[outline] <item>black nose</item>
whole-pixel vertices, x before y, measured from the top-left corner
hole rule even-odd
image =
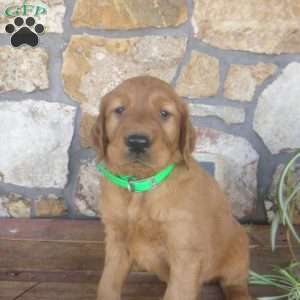
[[[146,149],[150,147],[150,141],[148,137],[144,135],[138,134],[131,134],[133,135],[129,135],[126,140],[126,144],[130,150],[131,151],[136,153],[140,153],[145,152]]]

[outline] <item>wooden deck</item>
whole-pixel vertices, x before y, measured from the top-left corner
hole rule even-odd
[[[96,287],[102,270],[104,257],[103,228],[98,221],[46,220],[0,220],[0,300],[96,300]],[[272,254],[269,245],[269,228],[265,226],[247,226],[251,241],[251,268],[258,272],[269,272],[274,264],[286,265],[289,259],[287,246],[283,236],[279,237],[278,250]],[[156,300],[161,299],[166,286],[152,275],[143,273],[131,273],[125,286],[122,300]],[[204,300],[219,300],[223,299],[220,289],[216,286],[210,285],[205,287],[202,293]],[[253,287],[251,289],[253,297],[264,296],[278,294],[272,289]]]

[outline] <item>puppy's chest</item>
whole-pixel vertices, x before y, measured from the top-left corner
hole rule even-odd
[[[163,222],[159,216],[158,209],[151,203],[151,199],[148,199],[142,195],[137,195],[132,198],[127,207],[128,235],[129,241],[137,239],[142,240],[156,241],[160,239],[163,234]]]
[[[127,238],[128,244],[130,248],[139,248],[141,245],[151,247],[161,247],[164,243],[165,238],[164,227],[164,222],[159,218],[155,204],[153,208],[153,203],[150,203],[151,199],[147,199],[140,195],[139,195],[130,200],[128,207],[127,215],[128,233]]]
[[[164,222],[157,217],[156,208],[151,205],[152,203],[147,202],[148,200],[141,197],[135,197],[130,203],[128,207],[128,217],[127,246],[133,262],[133,269],[138,270],[146,270],[151,272],[155,272],[154,266],[158,266],[164,263],[166,255],[166,235],[164,231]]]

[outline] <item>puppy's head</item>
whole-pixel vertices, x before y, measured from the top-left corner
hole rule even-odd
[[[170,85],[156,78],[144,76],[129,79],[125,81],[112,91],[103,97],[100,107],[100,112],[92,132],[93,141],[98,155],[98,160],[104,160],[110,169],[121,174],[133,175],[139,177],[149,176],[165,167],[170,163],[184,161],[187,165],[195,143],[195,133],[188,116],[187,107],[176,94]]]

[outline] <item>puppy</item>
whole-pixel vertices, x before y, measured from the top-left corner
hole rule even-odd
[[[99,162],[98,169],[103,175],[101,179],[102,194],[100,208],[106,235],[106,250],[105,265],[98,289],[98,300],[120,300],[122,287],[129,272],[134,265],[146,271],[155,273],[159,278],[168,284],[163,300],[195,300],[203,283],[213,280],[219,280],[227,300],[249,300],[247,280],[249,263],[248,242],[247,235],[232,215],[228,201],[213,178],[207,175],[191,156],[195,143],[195,132],[190,122],[186,105],[179,98],[170,85],[156,78],[144,76],[127,79],[112,91],[103,97],[100,107],[100,112],[92,132],[92,136]]]

